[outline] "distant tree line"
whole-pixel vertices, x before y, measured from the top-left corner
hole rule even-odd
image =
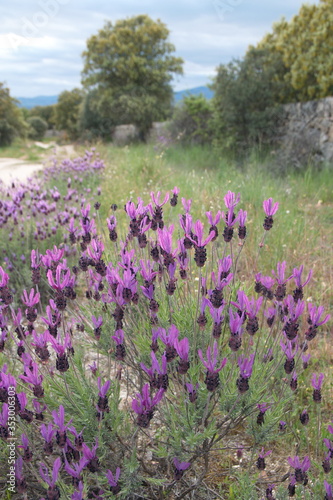
[[[82,89],[61,92],[57,105],[49,106],[38,106],[30,110],[20,110],[5,85],[0,83],[0,145],[9,144],[15,136],[28,136],[35,139],[42,138],[47,128],[55,128],[66,133],[70,140],[93,140],[97,138],[109,140],[116,125],[132,123],[136,125],[141,140],[145,140],[154,121],[170,120],[171,135],[183,145],[200,144],[211,144],[224,150],[243,151],[254,145],[271,145],[281,112],[281,105],[290,102],[301,102],[333,95],[333,0],[320,0],[319,4],[302,6],[298,14],[289,23],[284,19],[273,25],[272,31],[255,46],[250,46],[243,58],[218,66],[216,76],[211,86],[214,91],[214,98],[208,101],[202,95],[185,97],[180,104],[174,107],[171,83],[174,76],[182,73],[182,59],[174,55],[175,47],[168,42],[169,30],[160,20],[154,21],[144,14],[112,23],[108,21],[100,31],[87,40],[87,47],[83,54]]]

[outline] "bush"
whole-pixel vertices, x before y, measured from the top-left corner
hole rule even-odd
[[[0,266],[0,291],[1,349],[6,356],[0,379],[0,436],[6,445],[13,434],[19,442],[12,486],[1,484],[2,491],[23,493],[50,498],[123,498],[185,498],[190,495],[199,500],[211,500],[221,496],[240,499],[273,498],[272,490],[278,490],[281,500],[294,490],[305,498],[323,498],[323,474],[330,469],[333,446],[329,438],[333,431],[332,425],[321,425],[320,404],[326,393],[324,375],[315,372],[310,378],[308,349],[329,318],[321,307],[303,300],[304,291],[312,277],[312,272],[302,277],[303,265],[288,271],[287,262],[279,262],[268,276],[253,266],[254,283],[243,281],[244,252],[247,236],[247,212],[240,205],[240,196],[230,191],[224,196],[225,210],[206,214],[207,222],[192,221],[190,200],[182,199],[182,207],[178,211],[178,188],[164,194],[151,192],[149,202],[128,200],[121,212],[113,204],[104,228],[99,222],[99,201],[92,207],[82,199],[80,210],[68,203],[79,194],[68,185],[66,213],[59,214],[65,225],[70,243],[77,248],[77,264],[70,268],[61,244],[40,254],[32,252],[33,287],[22,290],[23,311],[14,305],[9,274]],[[264,243],[277,222],[279,205],[270,198],[263,202],[263,227],[259,228],[259,251],[270,250]],[[38,286],[42,282],[46,283],[49,295],[46,311],[41,312],[41,298]],[[90,157],[77,161],[73,167],[80,177]],[[307,388],[300,395],[300,402],[308,408],[297,415],[298,386]],[[8,465],[8,447],[2,446],[0,456],[3,468]],[[282,461],[275,450],[288,446],[289,458]],[[23,198],[21,189],[14,202],[19,215]],[[47,211],[43,198],[36,200],[36,207]],[[70,165],[64,161],[58,174],[66,174]],[[53,199],[60,199],[54,188]],[[285,486],[281,477],[290,479]],[[320,465],[325,451],[325,465]],[[51,172],[57,175],[58,165]]]
[[[6,121],[8,120],[0,119],[0,146],[9,146],[12,142],[17,134],[15,128]]]
[[[18,101],[11,97],[9,89],[5,87],[0,81],[0,147],[10,145],[15,137],[25,137],[27,126],[24,120],[22,110],[17,105]]]
[[[37,140],[42,140],[48,128],[48,126],[47,122],[42,119],[41,117],[37,116],[32,116],[27,119],[27,122],[30,128],[29,129],[28,136],[30,139]]]
[[[271,56],[268,50],[262,50],[251,48],[243,60],[237,60],[227,65],[221,65],[218,69],[218,73],[213,86],[215,93],[213,98],[215,143],[223,149],[232,150],[242,153],[246,152],[254,146],[268,146],[274,140],[281,110],[278,103],[278,95],[280,91],[280,84],[275,80],[275,76],[282,70],[283,63],[278,56],[272,63]]]
[[[192,145],[196,144],[201,145],[209,143],[212,141],[213,124],[212,123],[212,108],[211,103],[202,95],[197,96],[187,96],[175,107],[172,119],[170,124],[170,128],[173,139],[177,140],[186,145]]]

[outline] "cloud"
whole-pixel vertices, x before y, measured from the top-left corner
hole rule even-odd
[[[53,94],[76,87],[80,84],[81,72],[83,68],[82,52],[86,46],[86,40],[104,26],[106,20],[114,21],[139,14],[146,13],[154,19],[160,18],[167,26],[171,33],[170,38],[175,47],[178,55],[184,59],[185,76],[175,78],[174,83],[176,87],[196,86],[204,84],[219,64],[229,62],[232,58],[242,57],[250,44],[256,44],[271,28],[273,22],[278,20],[284,15],[288,19],[298,11],[304,0],[275,0],[265,3],[261,0],[171,0],[167,1],[157,0],[127,0],[108,2],[101,0],[9,0],[1,7],[2,13],[0,32],[0,49],[1,79],[5,79],[13,95],[24,95],[28,96]],[[26,78],[22,82],[22,73]]]

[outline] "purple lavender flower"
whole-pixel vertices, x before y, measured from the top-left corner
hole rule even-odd
[[[9,280],[9,276],[0,265],[0,289],[3,289],[7,287]]]
[[[293,297],[295,301],[304,299],[303,298],[303,289],[305,285],[309,282],[312,277],[313,273],[313,269],[310,269],[307,279],[303,282],[302,283],[301,278],[304,266],[302,264],[299,268],[295,268],[294,267],[292,276],[294,279],[296,287],[294,291],[293,292]]]
[[[309,415],[307,409],[304,409],[301,413],[299,417],[302,425],[307,425],[309,421]]]
[[[39,369],[37,363],[32,362],[32,369],[26,369],[26,375],[20,375],[19,378],[20,378],[27,383],[31,384],[33,387],[33,393],[35,397],[40,398],[44,396],[44,390],[42,387],[43,378],[42,374],[39,373]]]
[[[115,475],[108,469],[106,472],[106,474],[110,487],[110,491],[115,495],[119,492],[121,488],[119,484],[119,478],[121,474],[121,469],[118,467],[117,467]]]
[[[324,479],[324,484],[326,495],[324,500],[333,500],[333,488],[331,484],[330,484],[325,480]]]
[[[305,334],[306,340],[312,340],[316,335],[318,327],[328,322],[330,318],[330,314],[327,314],[323,320],[321,320],[322,315],[324,312],[324,307],[322,306],[317,307],[311,303],[308,303],[308,309],[309,315],[308,320],[309,328]]]
[[[268,276],[262,276],[260,275],[261,292],[265,298],[266,296],[268,300],[272,300],[274,298],[274,294],[272,290],[273,287],[275,283],[275,281],[272,277]],[[258,275],[256,275],[256,280],[258,277]]]
[[[26,312],[26,316],[29,322],[32,323],[36,320],[37,316],[37,310],[33,307],[38,304],[40,300],[40,293],[37,292],[32,288],[28,296],[27,290],[23,290],[23,294],[21,298],[23,302],[27,307]]]
[[[96,444],[90,449],[84,442],[82,445],[83,458],[86,460],[86,466],[89,470],[90,472],[94,473],[98,471],[100,467],[99,459],[98,458],[96,454],[96,451],[98,447],[98,442],[96,438]]]
[[[302,462],[300,462],[300,460],[298,456],[294,456],[292,459],[292,457],[288,457],[288,461],[289,465],[295,469],[295,479],[297,483],[304,483],[305,480],[306,482],[307,477],[306,473],[309,468],[310,468],[311,464],[311,462],[308,456],[305,456]]]
[[[241,355],[238,360],[238,364],[240,372],[238,379],[236,380],[236,384],[239,391],[242,394],[249,390],[249,380],[252,374],[253,364],[256,355],[252,354],[247,358]]]
[[[116,359],[120,361],[124,360],[126,353],[126,351],[124,343],[124,333],[122,329],[119,329],[115,331],[115,336],[114,334],[111,338],[116,342],[116,348],[115,355]]]
[[[174,479],[178,481],[179,480],[180,480],[184,473],[184,471],[190,467],[191,463],[187,462],[181,462],[176,458],[173,459],[175,469],[174,474]]]
[[[212,318],[213,322],[213,331],[212,333],[214,338],[219,338],[222,332],[222,325],[224,318],[223,312],[225,305],[226,304],[222,304],[219,308],[214,307],[210,302],[209,306],[210,314]]]
[[[280,344],[281,348],[286,356],[286,360],[284,364],[284,368],[286,373],[288,374],[292,373],[293,370],[295,366],[295,362],[294,358],[298,350],[298,345],[296,345],[293,350],[293,345],[291,341],[289,340],[288,339],[286,345],[281,339]]]
[[[288,314],[284,318],[284,323],[283,330],[288,340],[294,340],[298,334],[299,324],[299,319],[301,315],[302,315],[304,311],[305,305],[304,301],[300,300],[296,302],[290,294],[283,300],[283,308],[287,310]]]
[[[178,199],[178,195],[180,191],[179,188],[175,186],[172,191],[173,195],[170,199],[170,205],[173,206],[173,207],[177,205]]]
[[[191,199],[187,200],[184,198],[181,199],[182,203],[185,213],[188,213],[190,211],[191,207],[192,201]]]
[[[263,208],[265,212],[266,215],[265,220],[263,226],[266,231],[267,231],[271,229],[273,225],[273,216],[277,211],[279,207],[279,203],[277,202],[273,204],[273,200],[274,199],[270,198],[269,199],[264,201],[263,204]]]
[[[72,344],[69,332],[67,333],[63,342],[63,344],[58,343],[51,335],[47,336],[57,354],[56,366],[57,370],[58,370],[62,373],[68,370],[69,368],[68,356],[67,355],[66,350],[69,351],[72,349]]]
[[[100,315],[97,319],[93,314],[92,316],[92,321],[94,328],[94,334],[96,339],[99,340],[101,333],[101,329],[103,322],[103,317],[101,316]]]
[[[21,436],[21,439],[22,445],[19,445],[18,448],[22,448],[24,452],[23,456],[22,458],[24,462],[30,462],[32,461],[33,453],[30,448],[29,445],[29,441],[27,435],[23,433]]]
[[[167,390],[168,386],[167,362],[167,357],[163,354],[161,360],[161,366],[159,363],[153,350],[151,353],[152,367],[148,369],[144,363],[140,364],[141,368],[149,375],[150,379],[150,386],[155,389],[164,388],[162,389]]]
[[[277,267],[277,273],[273,269],[272,273],[275,277],[275,279],[277,283],[277,287],[275,291],[275,297],[278,302],[282,301],[286,294],[286,284],[292,277],[292,275],[287,278],[285,278],[285,274],[286,266],[287,265],[286,261],[281,262],[283,263],[278,262]]]
[[[110,380],[107,380],[102,386],[101,377],[98,377],[97,382],[99,391],[98,394],[99,397],[98,402],[96,407],[98,411],[98,412],[102,413],[105,412],[109,412],[108,399],[106,395],[111,385],[111,384]]]
[[[165,354],[166,356],[167,362],[171,362],[177,355],[177,352],[175,347],[175,343],[176,339],[178,339],[179,332],[175,325],[173,323],[169,328],[169,333],[167,336],[165,329],[161,328],[157,329],[159,330],[159,336],[163,343],[165,344],[166,348]]]
[[[18,493],[25,493],[27,490],[27,484],[23,474],[23,460],[21,456],[19,456],[15,462],[15,481]]]
[[[53,410],[52,414],[54,422],[54,424],[59,428],[56,432],[56,441],[58,445],[62,448],[66,445],[67,437],[67,430],[69,426],[69,424],[72,422],[72,418],[65,426],[65,416],[64,407],[60,404],[58,412]]]
[[[210,226],[209,233],[213,231],[215,232],[215,236],[213,237],[212,241],[215,241],[218,236],[218,231],[217,224],[220,222],[222,215],[221,211],[218,211],[215,218],[209,210],[206,214],[208,221],[210,224]]]
[[[148,427],[151,419],[153,418],[155,407],[159,402],[162,398],[164,393],[164,389],[160,388],[153,398],[150,395],[150,388],[148,383],[142,387],[142,393],[136,393],[136,399],[132,399],[132,408],[134,412],[138,414],[137,421],[137,425],[144,428]]]
[[[47,276],[50,286],[55,289],[58,293],[63,291],[64,288],[69,285],[68,284],[70,279],[70,271],[68,268],[64,268],[62,265],[58,265],[56,269],[56,274],[55,279],[54,279],[52,271],[50,269],[47,273]]]
[[[259,413],[256,420],[257,424],[261,426],[264,422],[264,418],[266,411],[271,408],[271,407],[272,406],[267,403],[258,403],[257,406],[259,410]]]
[[[190,366],[189,357],[189,341],[187,337],[186,337],[179,341],[178,338],[174,341],[174,346],[180,358],[177,369],[178,373],[183,374],[187,373],[188,370]]]
[[[172,223],[169,227],[165,227],[162,229],[158,229],[158,241],[164,256],[164,263],[166,266],[173,262],[173,260],[178,250],[172,250],[172,237],[174,229],[174,225]]]
[[[270,450],[265,453],[263,446],[262,449],[260,453],[259,454],[256,464],[258,469],[260,470],[264,470],[266,466],[265,461],[265,457],[269,456],[272,452],[272,450]]]
[[[287,427],[287,423],[285,421],[281,420],[280,422],[279,420],[279,431],[281,432],[285,431],[286,427]]]
[[[308,366],[309,361],[311,358],[311,354],[302,354],[301,357],[303,364],[303,369],[306,369]]]
[[[199,386],[198,382],[195,386],[191,383],[186,383],[185,386],[188,392],[190,402],[193,403],[196,401],[197,397],[197,391]]]
[[[230,307],[229,310],[229,321],[230,333],[231,335],[229,339],[229,346],[232,351],[236,352],[240,348],[242,343],[243,328],[244,316],[243,312],[240,316],[238,313],[234,313]]]
[[[8,422],[8,414],[9,416],[8,408],[8,404],[4,403],[2,407],[2,409],[0,413],[0,438],[6,439],[9,437]]]
[[[67,473],[72,477],[72,482],[75,488],[78,489],[79,485],[83,478],[82,477],[82,472],[84,468],[87,464],[87,458],[83,457],[81,457],[79,462],[74,462],[71,467],[67,461],[66,462],[64,468]]]
[[[239,224],[238,231],[238,236],[240,240],[244,240],[246,238],[246,234],[247,232],[246,227],[247,211],[240,209],[238,215],[238,220]]]
[[[321,389],[324,378],[324,374],[322,373],[320,373],[317,379],[317,374],[313,374],[311,379],[311,383],[314,390],[313,391],[313,400],[316,402],[321,402],[321,397],[322,399],[321,393]]]
[[[194,234],[192,238],[191,235],[186,235],[192,242],[195,246],[195,255],[194,259],[198,267],[203,267],[206,261],[207,255],[206,249],[206,245],[213,239],[215,235],[215,231],[211,231],[207,238],[203,240],[203,232],[204,228],[203,224],[200,220],[196,220],[193,232]]]
[[[204,359],[203,354],[201,349],[198,350],[198,354],[203,364],[207,369],[205,381],[206,386],[208,391],[214,391],[218,387],[219,383],[219,376],[218,374],[227,363],[227,358],[224,358],[217,367],[218,360],[217,362],[218,354],[218,346],[216,341],[214,341],[213,348],[213,353],[211,350],[211,346],[208,346],[206,353],[207,361]]]
[[[41,478],[49,485],[47,496],[48,498],[52,498],[52,500],[56,500],[60,499],[60,491],[57,485],[55,484],[58,478],[59,471],[61,467],[61,458],[59,457],[53,462],[52,478],[50,477],[48,469],[44,463],[41,463],[39,470]]]

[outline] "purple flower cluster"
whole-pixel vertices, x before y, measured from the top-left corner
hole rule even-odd
[[[200,220],[192,221],[191,200],[182,199],[183,212],[179,217],[179,226],[165,223],[163,210],[168,201],[173,208],[177,205],[179,190],[176,186],[170,194],[150,193],[150,202],[129,200],[125,205],[126,237],[120,241],[118,215],[112,214],[106,221],[108,244],[100,233],[90,203],[76,192],[72,179],[68,177],[66,201],[78,197],[80,208],[70,209],[59,218],[58,204],[63,197],[55,187],[50,190],[51,202],[40,191],[32,204],[37,212],[50,219],[54,214],[68,232],[71,245],[77,248],[77,265],[70,267],[64,246],[52,245],[45,251],[31,251],[32,288],[22,290],[21,298],[24,308],[14,307],[8,270],[0,267],[0,351],[5,351],[12,341],[16,344],[19,366],[15,377],[5,365],[0,372],[0,438],[7,440],[10,430],[8,426],[10,387],[25,388],[15,397],[15,413],[29,431],[21,433],[20,458],[17,463],[17,483],[22,493],[27,490],[27,465],[37,459],[32,437],[37,434],[43,459],[39,468],[39,475],[47,486],[46,498],[60,498],[59,481],[71,481],[74,489],[73,500],[82,500],[94,478],[104,473],[102,483],[115,495],[122,490],[121,481],[131,481],[130,474],[122,474],[119,465],[128,464],[132,447],[145,447],[145,454],[138,453],[137,468],[149,469],[146,463],[147,442],[173,428],[168,412],[176,418],[178,410],[185,417],[181,424],[174,425],[175,435],[183,424],[196,427],[196,434],[219,435],[206,430],[208,418],[219,419],[223,411],[227,416],[218,429],[237,421],[232,412],[239,413],[239,420],[257,412],[254,432],[259,432],[275,418],[276,401],[265,389],[287,382],[296,393],[298,374],[309,365],[308,345],[329,318],[324,309],[304,300],[304,288],[312,278],[312,270],[302,279],[303,265],[287,273],[287,261],[279,262],[270,275],[255,274],[255,297],[248,286],[245,292],[238,280],[238,256],[232,247],[236,225],[241,251],[246,235],[246,210],[237,209],[241,195],[229,191],[224,198],[226,212],[206,213],[208,225]],[[62,384],[70,408],[72,387],[67,383],[77,376],[76,347],[82,340],[82,345],[93,345],[99,355],[87,371],[91,389],[89,415],[84,423],[91,438],[85,442],[85,428],[72,420],[65,403],[58,406],[44,403],[51,380],[57,388]],[[176,446],[166,437],[168,460],[176,455],[181,456],[180,443],[190,462],[181,462],[173,457],[174,479],[180,483],[184,473],[192,464],[192,457],[204,455],[213,441],[191,438],[194,445],[182,435]],[[289,493],[299,484],[307,485],[310,459],[296,456],[287,460],[294,471],[290,476]],[[99,169],[103,166],[88,153],[78,162],[63,162],[61,170],[66,176]],[[121,420],[115,409],[119,403],[119,389],[126,387],[126,399],[121,402],[128,420],[124,426],[126,436],[121,436]],[[266,232],[271,228],[278,205],[270,199],[264,202]],[[312,374],[313,401],[321,402],[324,374]],[[331,441],[327,439],[323,442],[329,451],[323,462],[324,471],[330,470],[333,448]],[[262,449],[255,464],[260,471],[266,468],[265,458],[273,452]],[[50,297],[42,301],[39,285],[43,281],[47,283]],[[110,437],[109,449],[99,447],[97,436]],[[103,486],[96,486],[89,494],[103,499]],[[132,438],[127,436],[129,421],[136,424]],[[310,418],[304,409],[299,419],[305,425]],[[59,166],[48,169],[45,175],[51,178]],[[272,498],[274,485],[267,486],[266,496]],[[280,420],[279,429],[287,430],[287,422]],[[287,378],[280,377],[280,359]],[[212,250],[213,259],[207,263],[208,247]],[[158,470],[165,459],[155,458]],[[99,356],[100,352],[109,357],[107,363]],[[198,269],[199,277],[193,282],[192,276]],[[254,380],[261,380],[262,386],[256,387]],[[256,390],[260,396],[249,401]],[[331,490],[327,482],[326,490],[328,498]],[[93,427],[96,432],[93,440],[90,433]]]

